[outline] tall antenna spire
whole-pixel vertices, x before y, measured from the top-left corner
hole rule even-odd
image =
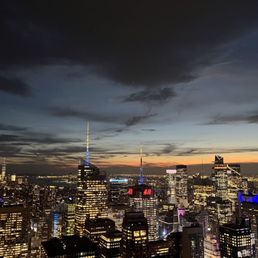
[[[90,141],[89,132],[90,134],[89,129],[89,123],[87,120],[86,138],[86,160],[85,160],[87,165],[88,164],[89,164],[90,157],[89,148],[89,139]]]
[[[143,149],[141,145],[140,150],[140,173],[139,184],[143,184],[144,182],[143,167],[143,159],[142,161]]]

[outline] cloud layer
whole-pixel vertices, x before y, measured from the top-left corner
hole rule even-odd
[[[225,44],[252,30],[257,25],[258,1],[250,1],[246,2],[233,0],[223,1],[164,1],[160,2],[148,1],[131,1],[127,3],[116,1],[86,1],[82,0],[72,4],[69,0],[55,1],[43,1],[33,3],[17,1],[5,2],[1,11],[2,28],[0,33],[4,35],[0,52],[1,56],[0,68],[5,69],[12,67],[26,67],[36,65],[67,63],[74,63],[93,67],[97,73],[117,82],[134,87],[140,85],[147,87],[155,87],[171,83],[187,82],[199,76],[199,70],[214,62],[223,53],[222,48]],[[129,96],[128,100],[142,97],[143,93],[139,95]],[[18,93],[25,94],[22,90],[24,86],[20,85]]]

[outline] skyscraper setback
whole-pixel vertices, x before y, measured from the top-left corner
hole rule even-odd
[[[75,232],[81,236],[83,235],[85,226],[85,219],[103,218],[107,217],[107,183],[106,176],[100,173],[100,171],[97,167],[90,163],[89,140],[89,124],[87,124],[86,145],[86,156],[85,158],[78,167],[77,197],[76,203],[75,214]]]

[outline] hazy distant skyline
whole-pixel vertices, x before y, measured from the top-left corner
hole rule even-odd
[[[0,11],[1,26],[0,71],[0,143],[0,157],[7,157],[8,163],[24,171],[38,169],[37,173],[45,172],[46,168],[51,170],[68,171],[77,166],[79,159],[84,157],[86,121],[90,121],[92,162],[103,168],[115,167],[139,166],[139,148],[143,144],[145,154],[144,161],[146,167],[169,167],[179,164],[190,164],[211,163],[215,154],[219,153],[225,157],[225,162],[245,162],[250,163],[258,161],[258,88],[257,84],[258,54],[258,1],[252,1],[161,1],[127,1],[45,1],[30,2],[26,1],[2,1]]]

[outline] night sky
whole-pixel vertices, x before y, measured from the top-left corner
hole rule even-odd
[[[90,121],[91,135],[91,159],[93,163],[110,171],[136,171],[139,163],[139,148],[143,145],[145,170],[156,168],[164,169],[180,163],[189,164],[212,163],[215,153],[223,154],[226,162],[252,163],[258,160],[258,0],[190,1],[97,1],[57,1],[17,1],[7,0],[0,3],[0,142],[0,157],[6,157],[8,165],[17,173],[64,173],[75,171],[80,158],[84,158],[86,121]]]

